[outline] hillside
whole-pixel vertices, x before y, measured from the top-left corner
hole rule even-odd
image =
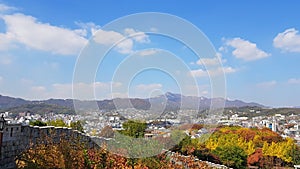
[[[221,98],[212,98],[189,96],[185,96],[168,92],[164,95],[161,95],[156,97],[143,99],[139,98],[119,98],[108,100],[102,100],[96,101],[96,105],[94,101],[85,101],[69,99],[52,99],[36,101],[32,101],[0,95],[0,111],[20,112],[29,111],[37,113],[43,113],[51,111],[59,113],[74,113],[74,103],[76,103],[76,110],[86,111],[109,110],[120,109],[133,108],[141,110],[148,110],[151,108],[156,108],[165,105],[165,110],[191,109],[205,109],[210,108],[212,102],[218,108],[223,106],[228,107],[234,107],[238,108],[247,106],[252,107],[259,107],[261,108],[266,106],[256,103],[247,103],[240,100],[228,100]]]
[[[66,107],[55,105],[40,103],[42,104],[27,104],[19,106],[3,109],[0,111],[10,112],[14,114],[16,114],[22,112],[29,112],[37,114],[41,114],[42,115],[53,112],[55,113],[68,114],[73,114],[75,113],[74,109],[71,109]]]

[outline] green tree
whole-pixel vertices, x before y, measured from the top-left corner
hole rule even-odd
[[[82,122],[81,121],[77,121],[75,122],[71,122],[70,127],[75,130],[77,130],[83,133],[84,132],[83,129]]]
[[[30,121],[29,125],[36,126],[47,126],[47,123],[37,120],[33,121]]]
[[[53,120],[48,122],[47,125],[51,126],[60,127],[68,127],[66,123],[61,119],[56,119],[58,120]]]
[[[300,163],[300,147],[295,145],[293,148],[292,155],[293,159],[293,163],[296,165],[299,165]]]
[[[213,153],[217,155],[220,159],[223,164],[229,167],[240,169],[246,168],[247,162],[247,155],[245,151],[241,148],[237,146],[220,146],[213,150]]]
[[[121,133],[128,136],[136,138],[139,138],[144,137],[145,131],[147,127],[147,124],[145,122],[130,120],[128,121],[123,123],[123,125],[122,125],[124,129]]]

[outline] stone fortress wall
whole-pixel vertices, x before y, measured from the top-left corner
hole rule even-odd
[[[5,128],[3,132],[3,139],[1,148],[0,161],[0,169],[12,169],[16,168],[15,161],[15,157],[21,154],[25,150],[29,148],[31,144],[37,142],[41,138],[46,135],[50,135],[50,132],[53,140],[59,140],[59,137],[63,135],[67,137],[78,138],[88,144],[88,146],[92,147],[99,146],[94,142],[101,142],[107,140],[104,138],[94,137],[90,137],[78,131],[65,127],[59,127],[47,126],[43,127],[33,126],[24,126],[20,124],[8,124]]]

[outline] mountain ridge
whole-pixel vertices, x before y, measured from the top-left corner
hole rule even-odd
[[[13,97],[0,95],[0,108],[3,112],[3,110],[9,111],[15,108],[22,109],[22,107],[28,107],[28,105],[35,105],[37,106],[42,104],[45,108],[48,104],[52,109],[55,104],[59,109],[66,108],[74,112],[74,101],[76,104],[76,110],[88,110],[93,111],[99,108],[101,110],[109,110],[120,109],[133,108],[143,110],[148,110],[153,108],[160,107],[164,106],[165,110],[191,109],[202,109],[209,108],[213,104],[215,108],[229,107],[267,107],[261,104],[253,102],[248,103],[240,100],[232,100],[221,98],[212,98],[192,96],[186,96],[179,94],[168,92],[165,94],[150,98],[120,98],[100,100],[96,100],[97,105],[95,105],[95,101],[88,100],[64,99],[55,99],[53,98],[45,100],[35,100],[31,101],[20,98],[15,98]]]

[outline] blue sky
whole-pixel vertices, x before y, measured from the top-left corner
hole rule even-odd
[[[85,88],[94,87],[96,99],[102,99],[114,97],[145,97],[157,95],[168,91],[175,92],[181,92],[186,95],[196,95],[194,82],[181,84],[177,81],[176,76],[157,70],[145,70],[138,73],[133,77],[126,79],[130,85],[124,83],[113,76],[124,62],[125,68],[129,68],[136,64],[140,56],[146,53],[131,53],[143,49],[150,49],[145,52],[157,59],[168,65],[167,69],[176,73],[186,71],[182,64],[180,68],[173,65],[179,60],[190,69],[191,78],[186,74],[185,81],[196,80],[196,87],[200,95],[211,97],[212,91],[209,78],[203,65],[214,65],[217,60],[210,58],[199,58],[183,44],[166,37],[148,34],[129,27],[121,32],[110,32],[106,30],[101,33],[102,27],[119,18],[128,15],[143,12],[158,12],[171,14],[184,19],[199,28],[207,37],[215,48],[219,60],[223,66],[223,71],[226,76],[226,97],[230,99],[239,99],[250,102],[256,102],[270,106],[300,106],[299,98],[300,94],[300,71],[299,67],[300,59],[300,12],[300,2],[296,1],[242,1],[167,1],[68,1],[64,0],[38,1],[0,0],[0,94],[35,100],[51,98],[71,98],[73,77],[76,62],[81,50],[96,31],[105,37],[122,37],[128,34],[135,33],[139,35],[137,39],[132,38],[121,46],[116,46],[105,58],[98,68],[94,76],[94,83],[82,83],[74,84],[73,87],[85,93]],[[211,75],[217,77],[221,73],[216,69],[211,69]],[[103,40],[100,44],[106,45],[111,43]],[[184,85],[191,88],[184,90],[180,88]],[[132,58],[130,64],[126,66],[128,58]],[[158,48],[163,50],[150,50]],[[169,29],[177,29],[175,26]],[[144,21],[139,21],[142,25]]]

